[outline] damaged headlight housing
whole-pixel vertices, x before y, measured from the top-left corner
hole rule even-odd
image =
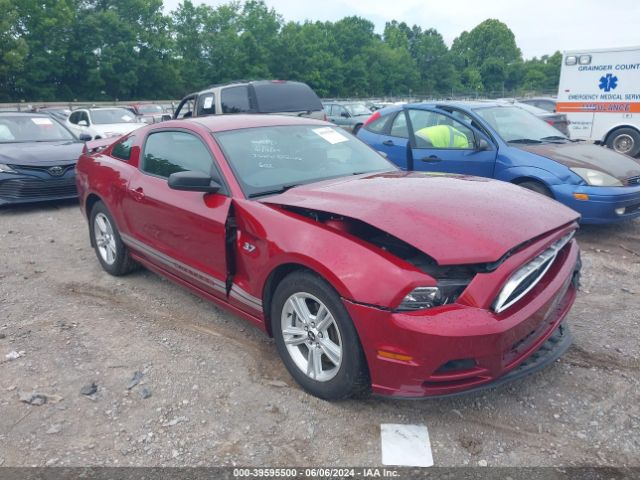
[[[467,286],[469,281],[448,281],[444,282],[439,282],[438,286],[422,287],[418,287],[404,297],[397,309],[399,311],[413,311],[427,309],[447,304],[454,303]]]
[[[13,168],[6,164],[4,164],[0,163],[0,173],[17,173]]]
[[[604,172],[587,168],[572,168],[571,170],[583,179],[588,185],[593,186],[605,186],[612,187],[623,186],[621,181],[614,177]]]

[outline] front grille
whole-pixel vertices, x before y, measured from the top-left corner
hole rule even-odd
[[[36,166],[14,165],[9,165],[16,170],[31,171],[45,173],[55,177],[59,177],[62,176],[75,167],[75,163],[70,164],[55,165],[41,166]],[[55,175],[51,173],[50,169],[59,167],[60,169]]]
[[[499,313],[508,308],[522,298],[532,289],[533,289],[552,265],[559,251],[572,239],[574,232],[571,232],[557,241],[539,255],[516,271],[506,283],[503,287],[493,304],[493,308],[495,312]]]
[[[69,197],[77,195],[76,185],[74,179],[66,179],[57,181],[53,180],[15,179],[11,179],[0,182],[0,197],[12,199],[42,198],[57,197]]]
[[[627,179],[626,183],[629,187],[630,186],[640,185],[640,176],[634,176],[636,177],[631,177]]]

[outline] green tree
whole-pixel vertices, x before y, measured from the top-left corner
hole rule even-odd
[[[24,63],[29,51],[27,41],[20,34],[18,30],[18,25],[19,13],[13,0],[0,0],[0,32],[0,100],[11,100],[16,90],[16,80],[24,71]]]

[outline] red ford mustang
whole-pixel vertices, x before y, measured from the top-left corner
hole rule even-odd
[[[524,375],[555,360],[571,344],[568,330],[562,323],[575,298],[579,272],[579,249],[573,237],[578,214],[558,203],[517,186],[482,178],[399,171],[358,139],[326,122],[290,117],[237,115],[165,122],[141,128],[109,145],[113,140],[90,141],[77,165],[77,180],[82,209],[87,216],[91,241],[102,267],[112,275],[124,275],[139,263],[244,317],[272,335],[287,370],[305,390],[323,399],[338,399],[369,392],[408,397],[447,395],[493,385]]]

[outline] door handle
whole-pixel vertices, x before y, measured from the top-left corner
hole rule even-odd
[[[382,144],[386,146],[394,146],[394,142],[391,140],[385,140],[387,141],[383,141]]]
[[[140,201],[144,199],[145,195],[142,187],[139,187],[131,191],[131,194],[135,200]]]
[[[436,156],[437,155],[432,155],[430,156],[421,158],[421,161],[427,163],[437,163],[442,161],[442,159],[441,158]]]

